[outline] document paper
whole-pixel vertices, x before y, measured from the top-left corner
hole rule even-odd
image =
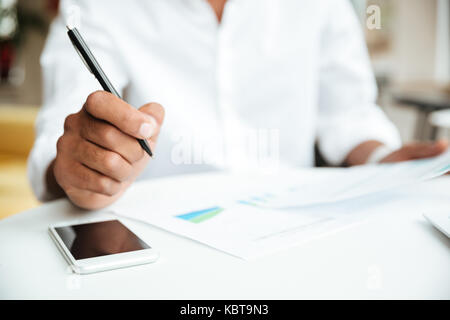
[[[390,190],[442,175],[450,170],[450,151],[436,158],[392,164],[372,165],[325,171],[309,168],[307,177],[300,171],[288,175],[291,179],[274,178],[256,181],[246,180],[234,177],[229,179],[187,177],[182,184],[180,178],[164,179],[157,183],[153,183],[150,189],[130,191],[123,201],[119,201],[113,208],[116,213],[143,221],[176,234],[189,238],[240,258],[249,259],[291,247],[320,236],[346,228],[365,219],[367,210],[357,210],[365,205],[374,206],[388,195]],[[142,201],[143,193],[148,194],[147,201]],[[375,194],[377,200],[373,202]]]

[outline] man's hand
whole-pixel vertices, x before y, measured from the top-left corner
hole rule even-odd
[[[426,143],[420,142],[408,144],[386,156],[380,162],[382,163],[406,161],[433,157],[443,153],[448,147],[448,142],[444,140],[433,142]],[[372,141],[367,141],[359,145],[350,152],[346,159],[346,164],[350,166],[365,164],[374,150],[382,145],[380,142],[371,140]]]
[[[432,143],[414,143],[408,144],[390,154],[384,158],[379,162],[383,163],[396,162],[428,158],[437,156],[447,150],[448,146],[448,142],[444,140],[442,140]]]
[[[119,198],[143,170],[149,161],[149,157],[139,144],[136,138],[147,139],[153,151],[164,117],[164,110],[161,105],[154,103],[147,104],[137,110],[122,100],[107,92],[99,91],[89,95],[84,106],[78,113],[70,115],[66,118],[64,126],[64,133],[57,142],[57,156],[49,168],[47,175],[48,184],[53,179],[75,205],[87,209],[97,209],[107,206]],[[53,190],[51,184],[48,189]]]

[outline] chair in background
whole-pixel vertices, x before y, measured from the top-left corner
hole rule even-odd
[[[446,87],[437,85],[433,83],[419,83],[415,84],[409,84],[402,88],[393,89],[392,93],[395,102],[415,109],[418,113],[415,131],[415,139],[420,141],[435,140],[437,135],[437,127],[430,125],[431,114],[437,112],[437,114],[442,111],[450,110],[450,93]]]
[[[434,138],[437,138],[440,132],[439,131],[443,129],[449,131],[450,129],[450,109],[446,110],[444,110],[432,112],[429,116],[428,121],[431,127]]]

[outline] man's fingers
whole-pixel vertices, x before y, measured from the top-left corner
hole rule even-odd
[[[157,139],[165,116],[165,111],[163,107],[160,104],[156,103],[149,103],[139,108],[139,111],[151,117],[156,120],[157,126],[155,132],[150,139],[152,142],[156,142]]]
[[[437,141],[435,144],[436,149],[440,150],[440,154],[441,153],[447,150],[449,146],[449,144],[448,140],[444,139]]]
[[[123,132],[136,138],[148,139],[153,136],[153,135],[157,129],[157,121],[151,116],[143,112],[137,110],[119,98],[105,91],[98,91],[89,95],[84,106],[84,109],[95,118],[103,120],[115,126]]]
[[[63,169],[65,177],[60,178],[61,187],[68,193],[73,189],[85,190],[91,192],[107,196],[113,196],[122,190],[121,183],[113,179],[99,173],[89,168],[78,162],[74,162],[70,161],[70,170],[65,170]]]
[[[85,140],[78,144],[77,149],[75,152],[75,159],[87,167],[100,173],[117,181],[122,182],[126,181],[133,173],[133,166],[120,155],[114,152],[102,148],[86,140]]]
[[[104,121],[96,119],[91,116],[86,112],[84,112],[84,117],[83,121],[85,125],[81,126],[80,133],[81,137],[104,148],[119,154],[130,163],[134,163],[142,159],[144,156],[145,151],[141,148],[136,139],[122,132],[114,126]]]
[[[413,144],[409,146],[405,147],[405,151],[410,159],[417,159],[433,157],[438,155],[444,152],[448,147],[448,143],[444,140],[433,143],[421,143]]]
[[[439,155],[445,151],[448,147],[448,142],[445,140],[441,140],[433,143],[414,143],[403,146],[402,148],[392,153],[382,160],[383,163],[390,162],[396,162],[412,160],[434,157]]]
[[[156,103],[148,103],[139,108],[139,111],[143,112],[148,115],[152,116],[157,122],[159,126],[161,126],[164,120],[165,115],[165,111],[163,107],[160,104]]]

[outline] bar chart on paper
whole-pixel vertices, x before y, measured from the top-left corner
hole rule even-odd
[[[213,206],[180,214],[171,215],[169,219],[160,219],[159,226],[179,233],[233,255],[244,258],[256,257],[268,252],[275,251],[281,243],[288,247],[301,242],[327,227],[333,225],[338,227],[339,220],[319,213],[313,215],[280,211],[261,207],[257,203],[257,197],[251,196],[253,202],[243,201],[236,201],[218,206]]]
[[[190,212],[179,215],[176,215],[177,218],[185,220],[194,223],[200,223],[210,219],[221,213],[224,209],[224,208],[217,206],[205,209]]]

